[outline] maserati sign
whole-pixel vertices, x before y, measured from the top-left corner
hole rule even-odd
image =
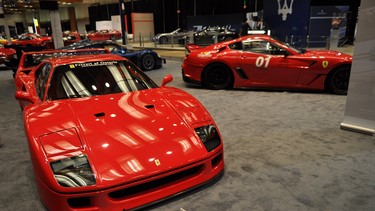
[[[292,14],[292,9],[293,1],[295,0],[291,0],[290,5],[289,3],[289,7],[287,3],[288,0],[284,0],[284,3],[282,7],[280,3],[281,0],[277,0],[278,4],[278,14],[281,15],[282,15],[282,20],[285,21],[286,21],[287,17],[287,14]]]

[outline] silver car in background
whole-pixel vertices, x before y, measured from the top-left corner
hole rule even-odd
[[[167,33],[160,33],[156,35],[152,38],[155,43],[160,44],[165,44],[172,43],[173,40],[173,43],[178,43],[178,41],[181,37],[185,36],[188,32],[189,31],[183,31],[179,28],[171,32]]]

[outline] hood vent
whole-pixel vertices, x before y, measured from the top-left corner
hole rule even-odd
[[[155,106],[151,104],[149,105],[145,105],[145,107],[149,109],[153,109],[154,107]]]
[[[94,114],[94,116],[99,118],[100,117],[104,117],[105,115],[105,113],[103,112],[98,113]]]

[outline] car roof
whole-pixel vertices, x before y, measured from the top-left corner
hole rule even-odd
[[[257,34],[253,35],[248,35],[240,37],[243,39],[241,40],[243,40],[251,38],[252,39],[262,38],[265,39],[263,38],[267,39],[271,39],[272,37],[268,35],[264,34]]]

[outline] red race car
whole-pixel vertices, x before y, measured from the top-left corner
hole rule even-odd
[[[14,59],[16,55],[16,50],[15,50],[11,48],[4,48],[0,43],[0,64],[4,64],[8,67],[10,67],[10,63],[12,59]]]
[[[53,43],[52,38],[47,36],[42,36],[38,34],[30,33],[26,33],[21,35],[20,34],[19,38],[12,41],[12,44],[16,45],[20,45],[25,47],[28,46],[42,46],[47,48],[51,48],[51,46]]]
[[[119,39],[121,39],[121,32],[117,30],[98,30],[100,31],[96,31],[90,32],[86,35],[89,40],[92,41],[101,41],[110,40],[115,41]]]
[[[27,74],[19,75],[23,88],[15,92],[16,99],[30,103],[24,109],[24,123],[34,172],[41,200],[49,210],[125,210],[137,208],[165,199],[220,178],[224,169],[223,146],[222,138],[213,119],[201,103],[191,95],[181,90],[164,85],[173,80],[171,75],[165,77],[160,88],[129,60],[116,55],[108,54],[92,56],[85,55],[47,59]]]
[[[311,90],[326,90],[338,94],[346,94],[348,87],[352,60],[352,56],[335,51],[327,50],[311,50],[297,49],[267,35],[249,35],[233,40],[216,44],[203,48],[196,46],[187,46],[189,53],[185,58],[182,67],[183,81],[196,84],[212,89],[241,88],[247,87],[252,88],[292,89]]]
[[[63,34],[63,38],[64,46],[66,46],[77,42],[81,40],[81,35],[76,31],[64,31]]]

